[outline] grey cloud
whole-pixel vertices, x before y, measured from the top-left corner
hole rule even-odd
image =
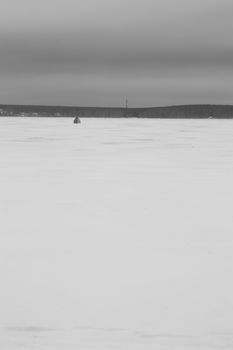
[[[65,73],[63,74],[82,73],[110,73],[116,71],[125,73],[139,75],[153,72],[160,73],[167,70],[181,69],[186,70],[213,68],[218,69],[232,68],[233,56],[233,46],[220,47],[208,46],[200,48],[196,45],[181,45],[176,42],[172,43],[168,46],[164,46],[163,41],[155,42],[153,46],[149,45],[144,45],[143,51],[140,47],[134,46],[121,45],[119,42],[114,44],[110,42],[98,46],[76,40],[60,42],[50,39],[43,40],[32,38],[24,41],[18,38],[0,43],[1,58],[0,67],[0,74],[4,75],[9,74],[52,74]]]
[[[204,1],[184,0],[133,1],[119,2],[100,0],[90,0],[86,2],[69,0],[56,9],[55,0],[48,0],[47,13],[39,3],[34,1],[38,15],[34,12],[32,4],[29,8],[29,19],[23,6],[19,8],[21,16],[13,16],[9,23],[0,14],[0,68],[1,88],[8,87],[9,95],[12,90],[12,99],[18,99],[21,93],[16,86],[24,87],[25,96],[32,96],[32,91],[38,92],[38,101],[45,99],[42,89],[50,93],[51,102],[59,100],[69,89],[69,96],[75,96],[78,91],[83,101],[90,102],[91,95],[96,104],[99,96],[101,105],[112,100],[111,95],[116,97],[117,102],[120,98],[120,92],[131,91],[131,100],[137,100],[139,104],[149,103],[148,98],[154,103],[150,89],[155,91],[161,102],[165,100],[170,104],[176,95],[177,103],[206,97],[207,102],[216,98],[217,94],[223,100],[233,92],[230,78],[233,72],[233,45],[232,41],[233,21],[233,5],[230,1],[202,0]],[[28,0],[22,0],[25,6]],[[97,93],[91,88],[99,89]],[[5,7],[5,13],[10,8]],[[41,21],[44,13],[44,21]]]

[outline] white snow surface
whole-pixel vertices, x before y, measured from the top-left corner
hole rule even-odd
[[[233,342],[233,120],[82,119],[82,124],[74,125],[70,119],[2,117],[0,121],[0,349],[58,349],[113,350],[233,349]]]

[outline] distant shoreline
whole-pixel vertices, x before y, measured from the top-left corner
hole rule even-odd
[[[0,104],[0,117],[47,117],[60,118],[62,117],[73,118],[77,115],[81,118],[144,118],[157,119],[155,118],[164,119],[206,119],[210,118],[217,119],[233,119],[233,105],[217,105],[207,104],[185,105],[179,105],[159,107],[132,108],[104,107],[89,107],[55,106],[29,105],[16,105]]]

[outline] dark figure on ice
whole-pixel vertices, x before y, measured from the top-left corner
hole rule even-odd
[[[81,123],[81,121],[79,117],[77,116],[76,116],[73,122],[73,123],[78,124],[76,123]]]

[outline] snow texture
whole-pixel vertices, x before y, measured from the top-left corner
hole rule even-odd
[[[81,124],[75,125],[71,119],[35,118],[0,118],[0,127],[0,349],[8,350],[23,349],[42,349],[131,350],[233,349],[233,222],[232,216],[233,198],[233,120],[187,120],[83,119]]]

